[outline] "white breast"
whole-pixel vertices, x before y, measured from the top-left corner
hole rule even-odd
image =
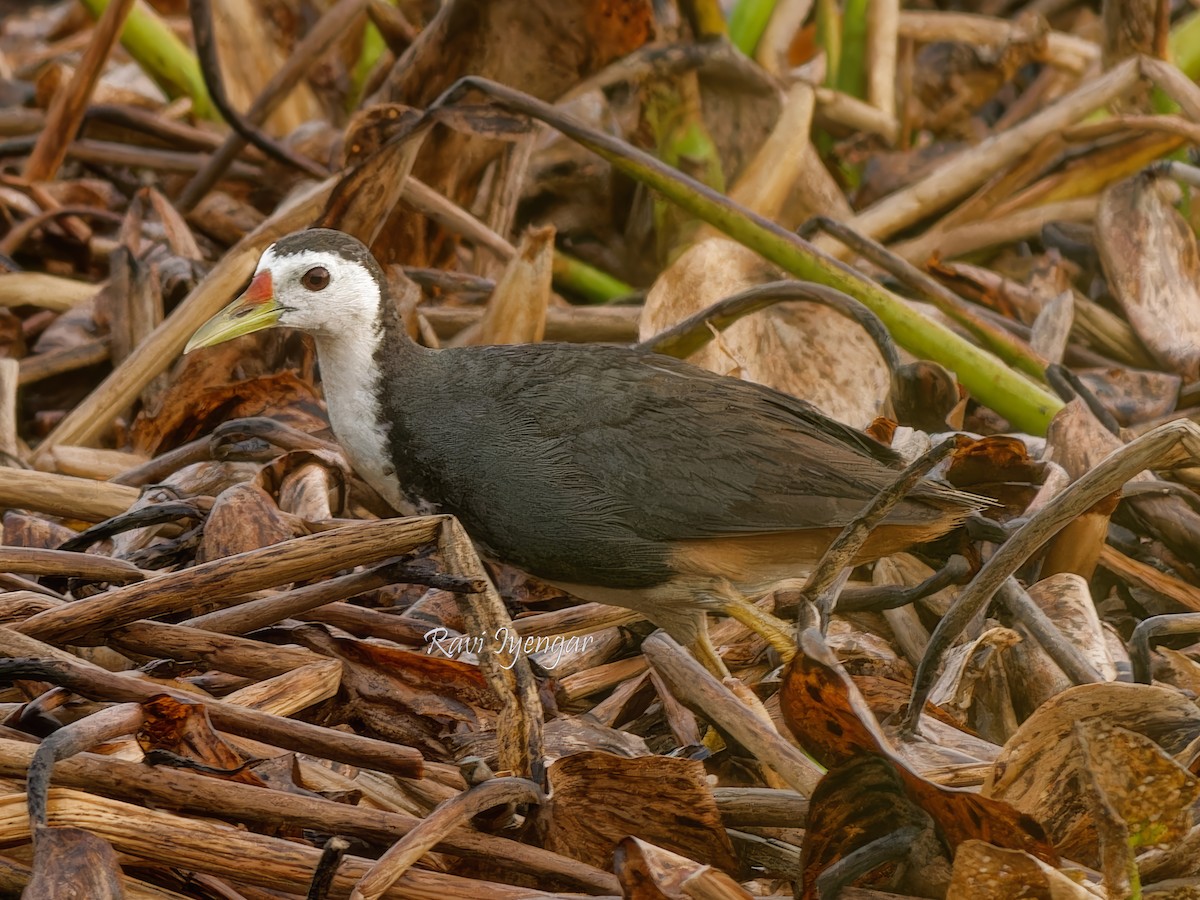
[[[381,422],[381,413],[376,389],[379,375],[375,365],[375,350],[379,341],[379,334],[358,334],[351,338],[330,339],[324,336],[317,339],[323,386],[331,424],[334,432],[356,472],[395,509],[404,512],[408,511],[397,480],[387,441],[387,433]]]

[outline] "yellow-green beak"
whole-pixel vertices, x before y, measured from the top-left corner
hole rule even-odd
[[[195,332],[184,349],[185,355],[197,348],[216,345],[240,336],[274,326],[278,323],[281,307],[275,300],[270,270],[265,270],[255,275],[246,291],[221,311],[210,319]]]

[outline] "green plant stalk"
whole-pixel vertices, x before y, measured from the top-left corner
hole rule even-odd
[[[1181,21],[1171,32],[1168,43],[1171,61],[1189,78],[1193,80],[1200,76],[1200,10],[1185,17]]]
[[[139,65],[163,90],[172,99],[183,96],[191,98],[194,116],[205,120],[220,121],[220,117],[212,104],[196,57],[179,39],[162,19],[142,2],[138,2],[130,10],[121,33],[121,43]],[[79,0],[94,18],[98,18],[108,6],[110,0]]]
[[[594,304],[608,304],[629,298],[636,293],[636,289],[623,281],[574,257],[556,249],[553,256],[552,273],[554,284],[560,288],[583,298],[588,302]]]
[[[816,0],[816,25],[817,43],[826,53],[826,63],[825,86],[836,88],[841,65],[842,49],[842,18],[836,0]]]
[[[351,111],[357,109],[363,95],[367,81],[387,46],[382,34],[374,23],[368,18],[363,29],[362,44],[359,56],[351,73],[351,84],[346,100],[346,110]]]
[[[585,125],[547,103],[487,79],[470,76],[459,80],[431,105],[427,115],[435,120],[438,112],[475,90],[506,108],[545,123],[612,164],[614,168],[654,190],[798,278],[833,287],[862,302],[881,319],[897,343],[919,357],[931,359],[954,371],[960,382],[979,400],[1006,418],[1016,429],[1044,435],[1054,414],[1063,407],[1062,401],[988,352],[972,344],[905,304],[899,297],[775,223],[755,213],[622,140]]]
[[[881,319],[897,343],[920,358],[932,359],[951,369],[975,398],[999,412],[1016,428],[1032,434],[1044,435],[1054,414],[1063,407],[1063,402],[994,356],[905,304],[900,298],[833,259],[817,252],[810,244],[770,222],[755,215],[683,175],[654,167],[652,158],[647,162],[612,150],[591,140],[589,134],[569,132],[571,137],[612,164],[617,169],[648,186],[798,278],[827,285],[858,299]]]
[[[685,172],[718,191],[724,192],[725,183],[718,151],[703,122],[699,85],[693,73],[687,73],[675,80],[660,79],[644,86],[645,99],[643,117],[653,134],[658,158],[667,165]],[[653,200],[657,253],[660,261],[669,261],[679,254],[701,224],[678,206],[657,197]]]
[[[866,94],[866,58],[868,19],[867,13],[870,0],[846,0],[841,23],[841,57],[837,72],[836,89],[861,100]]]
[[[753,57],[759,42],[768,25],[776,5],[776,0],[739,0],[731,12],[728,23],[728,35],[734,46],[748,56]]]
[[[680,5],[692,25],[696,38],[700,40],[709,40],[727,35],[728,27],[720,5],[719,0],[687,0]]]

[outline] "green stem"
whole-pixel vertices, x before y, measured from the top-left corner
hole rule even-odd
[[[776,0],[739,0],[734,7],[728,21],[728,32],[730,40],[740,51],[748,56],[753,56],[760,40],[768,25],[776,4]]]
[[[837,73],[837,88],[844,93],[857,98],[864,98],[866,94],[866,53],[869,0],[845,0],[841,32],[841,58]]]
[[[183,96],[191,97],[193,114],[199,118],[218,122],[221,118],[212,104],[196,57],[179,39],[164,21],[152,10],[139,0],[128,13],[121,35],[121,43],[139,65],[163,90],[172,99]],[[94,18],[98,18],[108,5],[110,0],[79,0]]]
[[[552,272],[554,282],[559,288],[584,298],[587,302],[595,304],[604,304],[616,302],[628,298],[636,293],[636,289],[630,285],[611,275],[561,251],[555,250],[553,258]]]
[[[432,114],[473,89],[495,99],[508,108],[542,121],[608,161],[614,168],[657,191],[693,215],[697,216],[798,278],[831,286],[862,302],[881,319],[897,343],[920,358],[931,359],[952,370],[972,395],[1007,419],[1018,430],[1044,435],[1054,414],[1063,406],[1062,401],[989,353],[912,308],[894,294],[775,223],[743,207],[622,140],[585,125],[547,103],[487,79],[470,77],[459,80],[429,108]]]
[[[868,306],[885,323],[896,342],[920,358],[932,359],[951,369],[976,399],[996,410],[1020,430],[1044,435],[1053,416],[1063,405],[1060,400],[990,354],[913,309],[886,289],[833,259],[817,252],[810,244],[767,221],[752,216],[723,197],[717,199],[695,182],[687,183],[682,175],[674,175],[610,151],[576,135],[575,139],[609,161],[616,168],[647,185],[797,277],[841,290]]]
[[[1172,31],[1169,37],[1170,60],[1190,79],[1200,78],[1200,10],[1185,17]]]

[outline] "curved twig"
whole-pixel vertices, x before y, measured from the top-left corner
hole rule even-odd
[[[915,676],[913,689],[901,734],[910,737],[915,734],[921,714],[944,655],[971,621],[991,600],[1002,584],[1048,540],[1066,525],[1105,497],[1120,489],[1125,482],[1148,467],[1167,468],[1200,457],[1200,427],[1186,419],[1164,424],[1120,448],[1053,499],[1018,530],[983,567],[942,619],[933,633]]]
[[[640,343],[639,348],[681,358],[689,357],[713,339],[712,327],[721,332],[743,317],[781,302],[802,301],[820,303],[855,321],[867,332],[878,348],[893,379],[900,364],[899,355],[894,342],[880,318],[865,305],[839,290],[816,283],[791,280],[781,280],[758,285],[722,299],[664,331]]]

